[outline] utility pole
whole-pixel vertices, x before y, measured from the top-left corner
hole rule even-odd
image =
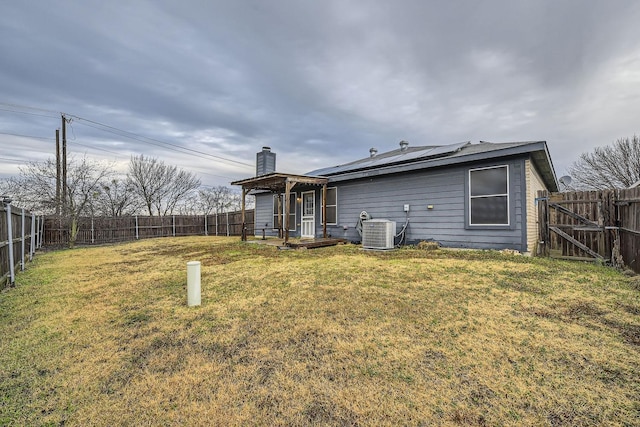
[[[60,216],[60,209],[61,199],[60,201],[61,193],[61,170],[60,147],[60,141],[59,139],[60,133],[59,129],[56,129],[56,189],[56,216]]]
[[[65,116],[66,115],[62,114],[62,205],[63,207],[62,211],[63,215],[67,215],[67,158],[66,135],[66,125],[67,121]]]

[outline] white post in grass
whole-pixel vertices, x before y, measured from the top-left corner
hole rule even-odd
[[[201,261],[188,261],[187,264],[187,300],[188,306],[197,306],[201,305]]]

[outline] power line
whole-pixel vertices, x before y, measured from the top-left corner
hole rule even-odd
[[[90,127],[108,132],[152,145],[159,146],[167,149],[171,149],[165,146],[175,147],[172,151],[182,152],[185,154],[194,153],[237,164],[250,167],[253,167],[253,165],[243,162],[192,149],[175,144],[149,137],[144,136],[95,121],[70,114],[67,115],[81,121],[77,122]],[[90,123],[97,126],[88,125]],[[88,123],[83,123],[83,121]]]
[[[9,112],[22,114],[29,115],[44,117],[51,118],[58,118],[55,116],[47,115],[29,112],[0,108],[0,111],[4,111]]]
[[[157,146],[172,151],[190,155],[207,156],[219,160],[244,166],[253,168],[254,165],[205,152],[193,149],[176,144],[145,136],[114,127],[103,123],[72,114],[61,113],[67,117],[71,117],[77,120],[80,124],[134,140],[147,144]],[[8,107],[25,109],[46,112],[48,113],[61,114],[56,111],[40,108],[8,103],[4,103],[0,102],[0,105]],[[20,111],[13,109],[4,109],[0,108],[0,111],[4,111],[53,118],[57,118],[57,116],[52,116],[24,111]],[[13,136],[22,136],[16,134]],[[34,137],[40,139],[46,138]],[[96,148],[100,150],[107,151],[102,149]]]
[[[116,155],[116,156],[124,158],[125,156],[123,154],[112,151],[105,149],[85,144],[80,143],[74,140],[68,141],[70,140],[66,141],[71,144],[76,145],[82,146],[90,149],[97,150],[105,152]]]
[[[9,103],[4,103],[0,102],[0,105],[11,107],[26,109],[53,113],[57,115],[60,113],[57,111],[51,110],[35,107],[26,106],[17,104]]]
[[[121,153],[119,153],[105,149],[85,144],[74,141],[67,141],[71,144],[80,146],[94,150],[98,150],[112,154],[120,158],[127,158]],[[196,171],[200,174],[206,175],[219,178],[223,178],[231,180],[234,179],[228,176],[218,175],[203,171],[202,169],[197,168],[190,165],[188,168],[190,170]],[[179,166],[181,165],[176,165]]]
[[[42,137],[29,135],[20,134],[4,132],[0,132],[0,135],[5,135],[12,136],[29,138],[34,139],[46,140],[50,140],[55,141],[55,138],[46,137]]]

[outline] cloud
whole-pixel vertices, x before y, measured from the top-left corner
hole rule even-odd
[[[52,137],[61,120],[54,112],[62,111],[147,137],[233,160],[228,162],[195,153],[185,154],[166,144],[153,144],[111,133],[77,119],[72,125],[74,138],[69,146],[100,158],[116,159],[123,166],[131,155],[145,153],[180,167],[197,169],[206,184],[218,185],[253,174],[253,168],[232,161],[252,164],[261,146],[269,144],[278,155],[279,170],[298,173],[367,156],[369,148],[394,149],[401,138],[417,145],[472,141],[547,140],[559,175],[580,153],[640,131],[634,112],[638,110],[640,40],[634,34],[640,6],[634,1],[491,1],[426,2],[422,1],[308,2],[281,0],[276,2],[136,1],[117,5],[90,0],[81,2],[10,2],[3,5],[0,80],[1,103],[46,109],[44,117],[27,114],[40,111],[14,107],[0,113],[0,158],[37,159],[52,153],[51,141],[17,139],[7,133]],[[15,163],[0,161],[0,177],[15,173]],[[29,148],[16,154],[16,143]]]

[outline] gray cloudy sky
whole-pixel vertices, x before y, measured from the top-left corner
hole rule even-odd
[[[0,0],[0,178],[17,173],[19,163],[53,156],[55,129],[61,126],[58,111],[78,116],[68,129],[69,152],[110,161],[123,171],[131,155],[143,153],[197,173],[206,185],[228,184],[232,180],[253,176],[255,154],[265,144],[277,152],[278,171],[297,173],[367,157],[370,146],[383,151],[395,149],[402,138],[414,145],[452,144],[456,142],[546,140],[559,177],[581,153],[640,132],[640,39],[637,29],[640,18],[640,2],[610,0],[432,1],[308,1],[304,0],[242,1],[92,1]],[[113,127],[155,140],[127,138]],[[94,122],[111,126],[109,133]],[[200,152],[180,152],[179,146]]]

